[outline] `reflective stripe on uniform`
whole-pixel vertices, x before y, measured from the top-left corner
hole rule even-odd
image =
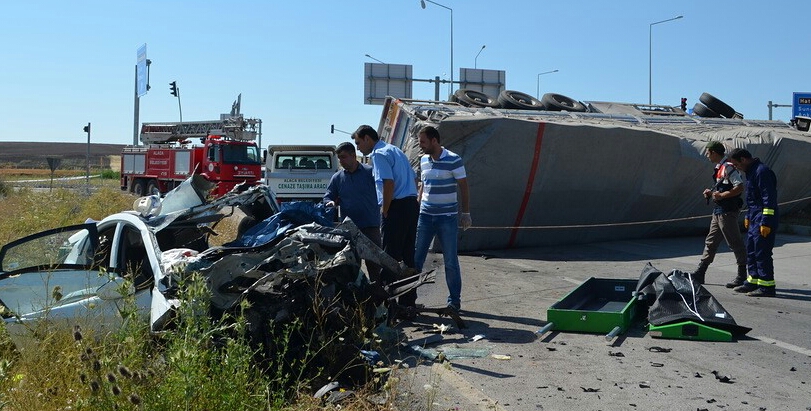
[[[746,281],[747,283],[763,287],[774,287],[777,285],[776,284],[775,280],[764,280],[756,278],[750,275],[748,275]]]
[[[774,209],[768,208],[764,208],[762,214],[765,215],[774,215],[775,213]]]

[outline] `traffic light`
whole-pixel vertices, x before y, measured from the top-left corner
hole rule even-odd
[[[170,82],[170,92],[173,96],[178,97],[178,89],[176,83],[176,81],[172,81],[174,82]]]
[[[87,125],[83,127],[83,131],[89,134],[91,129],[91,123],[88,123]]]
[[[687,98],[681,98],[681,110],[683,111],[687,111]]]

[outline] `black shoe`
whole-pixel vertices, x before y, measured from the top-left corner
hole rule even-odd
[[[417,316],[417,311],[415,306],[400,306],[396,308],[393,318],[396,319],[406,321],[410,321],[414,320]]]
[[[457,313],[460,311],[460,307],[457,305],[449,303],[447,306],[448,309],[456,313]]]
[[[744,285],[745,279],[746,278],[736,276],[735,278],[725,285],[727,289],[728,288],[733,288]]]
[[[735,292],[744,293],[748,293],[754,291],[759,287],[755,285],[750,283],[745,283],[739,286],[738,286],[733,289]]]
[[[776,291],[774,287],[759,287],[752,291],[747,293],[746,295],[752,297],[776,297]]]

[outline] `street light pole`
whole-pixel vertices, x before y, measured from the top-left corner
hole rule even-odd
[[[655,25],[683,18],[680,14],[679,16],[672,18],[652,23],[650,23],[649,30],[649,105],[653,104],[652,103],[652,27]]]
[[[554,73],[560,71],[557,69],[549,71],[540,73],[537,76],[537,83],[536,98],[540,99],[540,76],[546,74]]]
[[[486,46],[487,45],[482,45],[481,49],[479,51],[474,59],[474,69],[478,68],[477,67],[477,60],[478,56],[479,56]]]
[[[375,61],[381,64],[387,64],[382,61],[376,58],[375,58],[368,54],[365,54],[365,58],[366,57]]]
[[[431,0],[421,0],[421,6],[424,10],[426,7],[426,1],[440,7],[444,8],[450,11],[450,71],[451,71],[450,75],[451,93],[452,95],[454,84],[454,74],[453,51],[453,12],[452,8],[443,5]]]

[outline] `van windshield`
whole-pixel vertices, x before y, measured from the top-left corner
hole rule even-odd
[[[291,154],[293,155],[284,154],[276,157],[275,164],[275,169],[308,169],[327,170],[332,169],[333,165],[331,156],[327,154],[322,155],[314,154]]]

